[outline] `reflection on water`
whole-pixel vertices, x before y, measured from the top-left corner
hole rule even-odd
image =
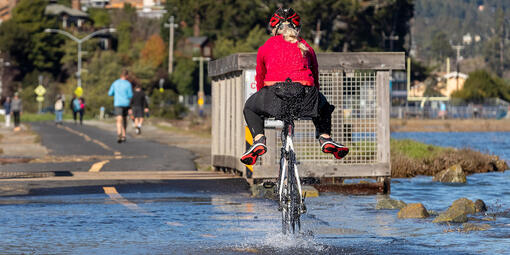
[[[489,207],[490,212],[500,212],[494,222],[487,222],[492,228],[488,231],[464,233],[446,231],[460,227],[430,223],[432,219],[397,219],[397,210],[374,210],[378,196],[349,196],[333,194],[322,194],[319,198],[307,198],[308,212],[303,218],[303,234],[298,236],[285,236],[280,234],[281,220],[275,202],[251,197],[245,194],[179,193],[175,192],[149,193],[144,192],[119,194],[114,196],[104,194],[0,198],[0,249],[2,254],[38,253],[67,254],[275,254],[486,254],[507,254],[510,246],[510,213],[504,213],[510,206],[510,172],[469,175],[467,184],[448,185],[432,182],[431,177],[393,180],[391,197],[408,203],[422,202],[428,210],[443,211],[455,200],[461,197],[472,199],[483,199]],[[484,137],[471,137],[471,141],[485,142]],[[434,139],[444,140],[452,134],[445,134],[443,139],[434,133]],[[499,148],[493,150],[499,153]]]

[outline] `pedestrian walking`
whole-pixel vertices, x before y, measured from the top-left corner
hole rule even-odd
[[[133,94],[133,98],[132,96],[130,105],[131,109],[131,114],[135,117],[134,121],[135,129],[136,134],[141,134],[141,129],[144,119],[144,114],[149,112],[148,104],[145,93],[144,92],[139,84],[138,83],[135,87],[135,91]]]
[[[5,113],[5,127],[10,127],[11,113],[11,97],[7,97],[3,105]]]
[[[73,98],[71,101],[71,108],[73,111],[73,116],[74,124],[77,125],[78,123],[78,115],[80,118],[80,125],[83,125],[83,115],[85,111],[85,106],[83,98],[81,98],[73,97]]]
[[[80,116],[80,125],[84,124],[83,123],[83,120],[85,112],[86,105],[85,103],[85,99],[82,97],[79,98],[80,106],[79,114]]]
[[[62,125],[63,117],[63,112],[65,104],[65,103],[61,95],[58,95],[54,105],[55,115],[55,119],[56,125]]]
[[[75,124],[79,123],[78,122],[78,115],[79,117],[79,121],[81,126],[83,122],[84,109],[85,109],[84,99],[82,98],[77,98],[75,95],[71,101],[71,108],[73,112],[73,119]]]
[[[77,107],[77,104],[79,104],[75,101],[79,100],[74,94],[72,99],[70,103],[69,104],[69,108],[70,106],[72,113],[73,111],[73,118],[75,126],[77,124],[77,120],[76,119],[78,115],[79,107]]]
[[[20,119],[22,112],[22,101],[19,97],[19,95],[17,91],[14,95],[14,97],[11,103],[11,112],[14,118],[14,131],[19,131],[20,129]]]
[[[109,90],[108,95],[114,97],[114,112],[116,116],[117,136],[118,136],[117,141],[119,143],[126,142],[126,137],[127,115],[128,115],[131,98],[133,97],[132,84],[128,80],[128,70],[122,70],[120,78],[113,82]]]

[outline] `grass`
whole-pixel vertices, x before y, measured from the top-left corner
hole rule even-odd
[[[51,113],[45,113],[39,114],[35,113],[31,113],[24,112],[21,116],[21,122],[35,122],[50,121],[54,121],[55,119],[55,115]],[[72,120],[73,118],[72,114],[68,113],[63,115],[63,119],[66,120]],[[0,115],[0,122],[4,122],[5,120],[4,115]],[[85,115],[84,120],[92,119],[92,117]],[[11,125],[14,121],[14,120],[12,116],[11,117]]]
[[[396,139],[391,139],[390,146],[392,153],[399,153],[413,159],[429,159],[437,156],[446,151],[452,149],[422,143],[409,139],[398,140]]]

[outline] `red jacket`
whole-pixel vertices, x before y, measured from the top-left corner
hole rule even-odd
[[[308,45],[304,39],[300,38],[299,42],[303,43],[309,50],[303,55],[297,43],[292,43],[285,41],[282,35],[278,35],[270,38],[258,49],[257,58],[256,75],[257,91],[264,87],[264,82],[269,83],[280,82],[284,81],[288,78],[295,82],[300,82],[304,85],[315,86],[319,89],[318,74],[318,65],[316,56],[313,48]]]

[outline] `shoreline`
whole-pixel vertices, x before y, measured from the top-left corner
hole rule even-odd
[[[390,119],[390,132],[510,132],[510,119],[503,119],[499,120],[491,119],[448,119],[444,120],[432,119]]]

